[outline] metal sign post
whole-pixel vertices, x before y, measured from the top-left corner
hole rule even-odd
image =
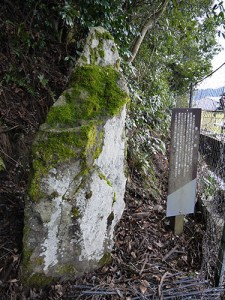
[[[194,212],[196,188],[197,164],[200,129],[201,113],[201,109],[195,108],[189,109],[177,108],[172,110],[171,136],[170,161],[169,184],[167,202],[167,217],[175,216],[174,227],[175,234],[179,234],[183,232],[184,215],[189,214]]]

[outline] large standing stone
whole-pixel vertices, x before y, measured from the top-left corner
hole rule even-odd
[[[83,273],[99,266],[107,261],[113,245],[113,235],[114,227],[121,217],[124,208],[125,174],[125,141],[124,132],[126,111],[125,106],[128,99],[126,85],[119,71],[119,55],[112,37],[103,28],[93,28],[90,33],[83,53],[71,77],[68,89],[64,92],[50,110],[45,124],[41,126],[33,145],[33,173],[25,206],[24,248],[22,268],[23,280],[29,285],[43,285],[58,277],[70,278]]]

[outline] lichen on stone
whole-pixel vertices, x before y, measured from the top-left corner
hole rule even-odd
[[[78,218],[80,216],[80,212],[78,208],[74,207],[73,207],[71,211],[71,213],[74,219],[75,217],[75,219]]]

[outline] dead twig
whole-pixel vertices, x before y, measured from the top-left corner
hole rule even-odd
[[[139,273],[140,276],[143,272],[148,261],[148,257],[146,257],[144,261],[143,265]]]
[[[162,287],[163,282],[168,274],[170,273],[168,272],[166,272],[161,278],[160,283],[158,287],[158,295],[160,300],[163,300]]]
[[[10,131],[16,128],[20,127],[20,125],[15,125],[17,126],[12,126],[14,127],[4,129],[4,128],[0,130],[0,134],[2,134]]]
[[[162,259],[164,261],[168,259],[175,251],[176,253],[176,251],[179,246],[180,245],[177,245],[171,249]]]
[[[137,213],[133,213],[132,216],[133,217],[139,218],[146,217],[150,216],[152,213],[153,212],[139,212]]]

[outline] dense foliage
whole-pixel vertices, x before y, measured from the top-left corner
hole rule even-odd
[[[218,7],[211,8],[211,1],[171,1],[168,5],[163,18],[157,20],[153,29],[147,33],[144,41],[141,46],[140,50],[133,63],[133,76],[129,77],[131,81],[131,85],[134,90],[128,122],[130,151],[129,153],[133,162],[138,166],[142,175],[150,186],[155,188],[154,181],[158,187],[157,178],[152,174],[157,174],[153,161],[153,156],[161,154],[165,155],[170,119],[171,108],[174,107],[175,103],[179,103],[187,107],[188,94],[190,89],[190,84],[195,82],[210,72],[212,58],[219,48],[216,42],[216,33],[219,22],[223,21],[222,6],[219,18],[214,10]],[[146,5],[139,8],[139,16],[147,19],[149,12]]]

